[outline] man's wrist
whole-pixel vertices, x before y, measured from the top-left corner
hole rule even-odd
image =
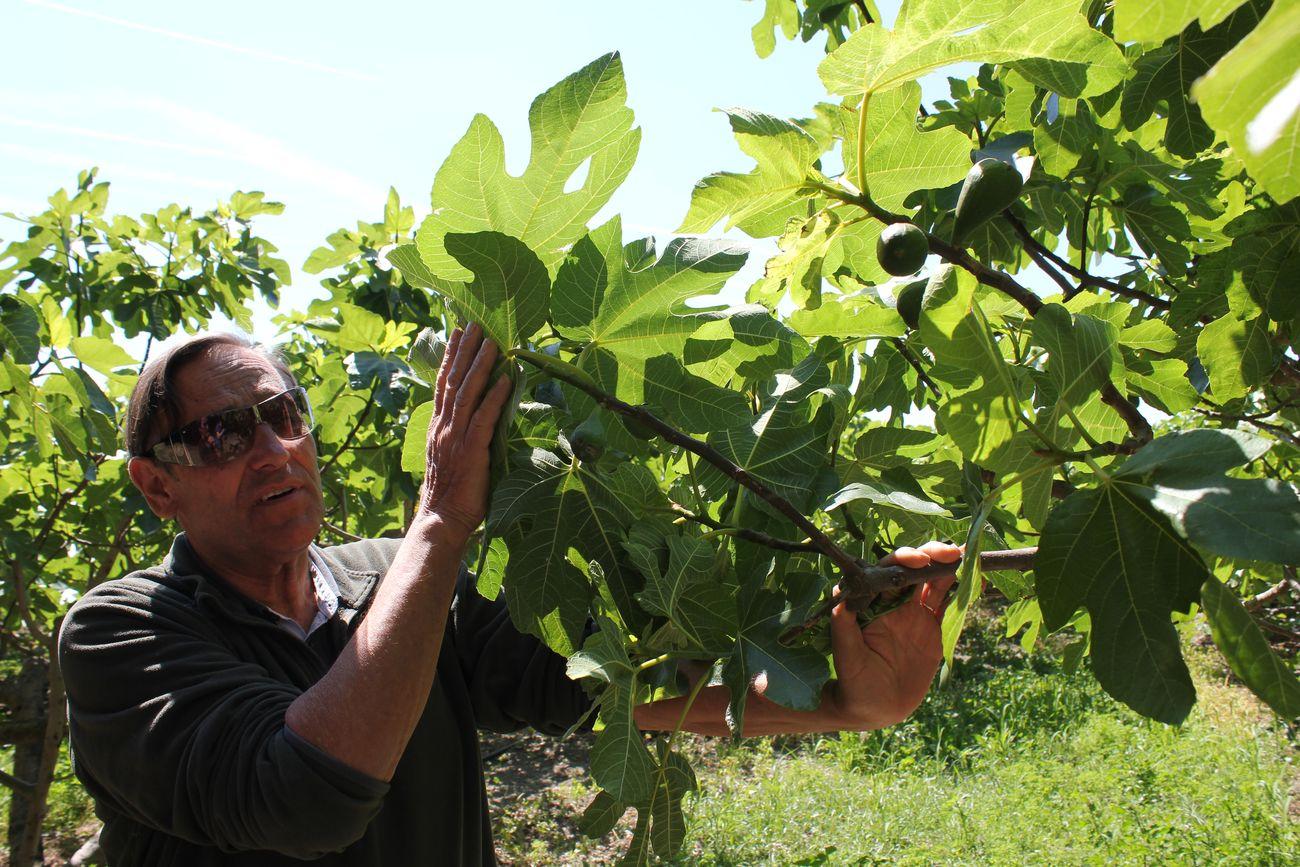
[[[840,680],[832,680],[826,684],[821,708],[832,720],[837,730],[846,731],[868,731],[887,727],[895,722],[882,719],[878,713],[873,713],[871,708],[861,707],[862,701],[851,702],[846,701]]]
[[[467,544],[475,528],[467,526],[466,522],[454,520],[440,514],[426,512],[415,515],[406,535],[437,546],[463,549]]]

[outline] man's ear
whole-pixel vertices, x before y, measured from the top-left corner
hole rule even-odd
[[[162,465],[148,458],[133,457],[128,461],[127,468],[131,481],[144,497],[150,508],[157,517],[166,520],[174,518],[177,510],[176,493],[177,478]]]

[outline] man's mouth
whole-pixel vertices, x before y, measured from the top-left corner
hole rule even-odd
[[[297,490],[297,488],[292,486],[285,487],[276,489],[269,492],[260,499],[258,503],[266,503],[285,498]]]

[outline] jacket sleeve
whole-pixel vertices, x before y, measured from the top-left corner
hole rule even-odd
[[[453,643],[468,687],[478,728],[505,733],[529,726],[544,734],[561,735],[580,720],[590,707],[591,701],[580,683],[569,679],[566,673],[566,659],[548,648],[536,637],[522,633],[512,623],[502,595],[495,600],[486,600],[475,590],[473,574],[463,568],[458,580],[451,621]]]
[[[125,580],[100,586],[70,610],[59,637],[59,659],[66,683],[74,764],[90,792],[136,821],[197,844],[215,846],[224,851],[270,850],[305,859],[342,849],[361,837],[381,806],[389,785],[353,770],[294,735],[285,725],[285,712],[300,690],[270,676],[264,667],[238,659],[221,640],[217,626],[202,616],[182,595],[166,588],[146,590]]]

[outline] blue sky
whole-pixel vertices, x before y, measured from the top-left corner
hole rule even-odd
[[[644,134],[638,163],[608,210],[622,213],[629,232],[653,233],[663,242],[684,216],[694,181],[715,170],[749,168],[717,107],[738,105],[786,116],[804,116],[826,95],[815,73],[823,42],[779,42],[775,55],[760,61],[752,47],[750,28],[762,13],[762,3],[739,0],[670,0],[649,5],[621,0],[474,4],[438,2],[302,3],[231,0],[218,4],[68,0],[0,0],[0,23],[10,35],[0,62],[0,211],[37,211],[53,190],[74,184],[77,170],[95,164],[112,184],[111,210],[136,214],[174,201],[203,210],[236,189],[258,189],[287,206],[284,215],[264,218],[260,232],[279,245],[296,274],[282,306],[299,307],[324,294],[313,276],[301,273],[301,262],[334,228],[380,217],[390,184],[423,215],[435,170],[476,111],[490,115],[506,136],[508,169],[519,172],[527,162],[527,107],[537,93],[608,50],[622,51],[631,104]],[[756,245],[751,265],[732,287],[742,291],[772,246]],[[941,77],[930,76],[927,100],[947,92]],[[257,312],[258,337],[273,336],[266,311]],[[22,226],[0,219],[0,240],[17,235]],[[885,3],[885,17],[892,20],[897,3]]]

